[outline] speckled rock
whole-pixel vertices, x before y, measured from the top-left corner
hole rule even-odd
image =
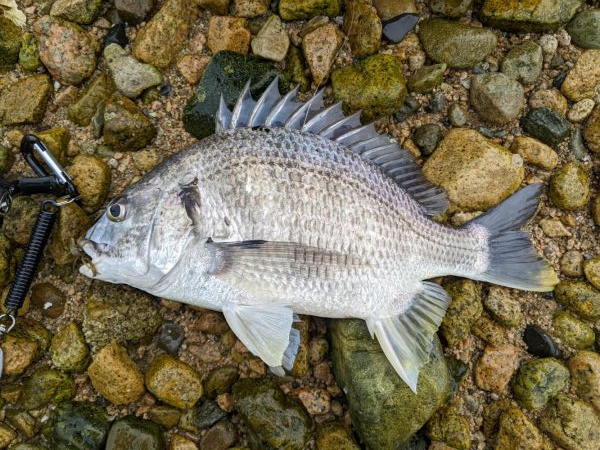
[[[209,23],[207,46],[213,54],[222,51],[231,51],[242,54],[248,54],[251,36],[250,30],[247,27],[247,23],[246,19],[226,16],[213,16]]]
[[[572,106],[568,112],[567,117],[571,122],[576,123],[583,122],[592,112],[595,104],[594,100],[586,98],[577,102]]]
[[[568,360],[568,365],[571,375],[571,383],[576,392],[579,397],[588,402],[595,408],[597,412],[600,412],[600,355],[592,351],[580,351]]]
[[[573,42],[580,47],[588,49],[600,49],[600,9],[590,9],[581,11],[573,18],[565,28],[569,34]]]
[[[5,125],[12,125],[28,123],[36,123],[41,121],[45,113],[48,101],[53,90],[52,84],[50,78],[44,74],[40,74],[23,78],[17,81],[0,91],[0,124]]]
[[[524,105],[524,91],[521,85],[503,73],[488,73],[473,76],[471,82],[470,97],[471,103],[478,112],[482,120],[496,124],[504,124],[512,120],[518,116]]]
[[[92,224],[91,219],[81,207],[75,203],[70,203],[60,208],[58,215],[57,221],[52,232],[51,240],[48,244],[48,252],[57,265],[61,266],[73,263],[76,258],[74,251],[78,239],[83,236]]]
[[[79,326],[76,322],[71,322],[59,329],[52,339],[50,349],[52,362],[58,369],[69,372],[72,371],[78,372],[86,368],[88,362],[89,350],[83,334]]]
[[[285,29],[279,17],[275,15],[268,18],[263,26],[251,43],[253,53],[258,56],[278,62],[281,62],[286,56],[289,46],[289,38]]]
[[[55,80],[67,85],[78,84],[93,74],[96,66],[95,42],[89,33],[77,25],[66,20],[50,16],[42,16],[34,25],[33,29],[38,39],[40,58],[43,63]]]
[[[188,431],[192,433],[200,434],[204,430],[210,427],[226,417],[227,413],[213,400],[204,400],[197,406],[183,413],[179,422],[179,427],[181,430]]]
[[[35,371],[25,383],[21,399],[23,407],[28,410],[38,409],[50,403],[58,404],[63,401],[72,399],[75,395],[76,391],[75,384],[69,376],[57,370],[45,367],[41,367]]]
[[[346,4],[346,11],[344,17],[343,31],[348,37],[352,53],[356,57],[363,57],[376,53],[380,46],[382,30],[382,24],[375,8],[365,3],[359,2],[351,2]]]
[[[542,49],[539,45],[532,41],[526,41],[526,42],[513,48],[506,56],[502,63],[502,72],[510,78],[523,83],[532,83],[540,76],[543,66],[543,54]]]
[[[554,292],[556,300],[581,317],[585,319],[594,320],[600,319],[600,292],[588,283],[581,281],[563,281],[556,286]]]
[[[562,255],[560,262],[560,272],[564,275],[570,277],[580,277],[584,275],[583,268],[583,264],[584,258],[582,253],[576,250],[569,250]]]
[[[69,106],[68,111],[68,119],[81,126],[87,126],[96,112],[99,106],[104,104],[116,89],[111,78],[103,72],[101,72],[89,82],[83,90],[76,101]]]
[[[0,343],[4,356],[3,374],[9,376],[13,375],[17,376],[21,374],[34,362],[43,355],[50,345],[51,333],[38,322],[30,319],[21,318],[15,327],[10,333],[5,335]]]
[[[201,378],[198,374],[191,366],[168,355],[158,355],[151,363],[146,372],[145,381],[148,390],[164,403],[183,409],[191,408],[203,394]]]
[[[557,314],[553,319],[554,335],[561,339],[564,344],[574,349],[579,350],[590,348],[595,343],[595,335],[591,326],[568,312],[563,311]]]
[[[162,430],[160,426],[148,420],[133,416],[126,416],[113,422],[107,437],[105,450],[126,450],[133,449],[156,450],[165,450],[166,446]]]
[[[110,425],[103,408],[95,403],[89,402],[63,402],[52,412],[50,419],[43,431],[46,438],[53,447],[57,449],[92,450],[102,450]]]
[[[212,370],[206,377],[203,382],[205,395],[210,398],[214,398],[218,395],[230,392],[233,384],[238,379],[238,369],[234,366],[225,366],[221,367],[218,367]]]
[[[517,327],[520,325],[522,316],[519,300],[511,295],[510,291],[506,288],[495,286],[490,286],[488,294],[484,299],[483,304],[485,307],[498,322],[507,327]]]
[[[340,423],[336,422],[329,422],[322,425],[318,426],[315,442],[318,450],[360,450],[360,448],[353,437],[349,429]]]
[[[419,35],[424,48],[430,58],[439,63],[446,63],[449,67],[462,68],[472,67],[484,60],[494,49],[497,43],[495,34],[488,29],[466,25],[459,22],[433,18],[424,20],[420,24]]]
[[[428,0],[428,5],[432,12],[453,18],[460,18],[465,16],[468,11],[472,6],[473,0]]]
[[[566,24],[573,16],[581,5],[581,0],[547,0],[525,1],[508,2],[501,0],[486,0],[480,12],[482,20],[488,25],[505,30],[516,31],[539,31],[554,30]]]
[[[460,412],[455,406],[451,405],[439,410],[427,424],[427,435],[432,441],[445,443],[448,447],[458,450],[469,450],[471,447],[471,433],[469,427],[469,423],[466,418],[461,416]]]
[[[511,405],[502,412],[499,418],[498,425],[498,432],[496,438],[496,449],[511,450],[518,450],[522,449],[535,450],[551,450],[553,447],[549,440],[545,437],[530,419],[518,408]]]
[[[559,360],[552,358],[542,358],[532,360],[522,364],[514,380],[512,388],[514,399],[522,406],[530,410],[535,410],[541,408],[550,400],[566,388],[569,378],[569,374],[568,370]]]
[[[304,36],[302,43],[303,52],[312,75],[314,83],[318,85],[322,84],[328,79],[334,59],[343,41],[343,35],[334,23],[327,23],[327,24],[317,28]]]
[[[441,347],[436,338],[428,364],[422,368],[419,377],[416,396],[399,377],[383,353],[380,346],[376,340],[372,339],[363,320],[336,320],[331,323],[332,358],[337,383],[346,394],[354,426],[365,444],[373,450],[382,450],[392,448],[398,448],[414,434],[449,397],[452,383],[449,371],[441,352]]]
[[[537,109],[546,107],[555,110],[564,116],[567,112],[568,106],[568,100],[563,96],[559,90],[555,89],[539,89],[530,94],[528,102],[529,106],[533,109]]]
[[[227,15],[229,6],[230,0],[196,0],[196,4],[202,8],[206,9],[216,15]]]
[[[345,113],[350,114],[362,109],[361,120],[366,123],[387,115],[392,114],[400,109],[406,97],[406,86],[402,71],[402,64],[397,58],[386,54],[377,54],[369,57],[354,64],[335,70],[332,75],[333,96],[336,101],[342,100]]]
[[[519,348],[509,344],[504,343],[497,346],[486,346],[483,354],[477,363],[475,370],[475,378],[477,386],[481,389],[499,394],[505,394],[509,383],[518,366],[520,354]]]
[[[578,101],[587,98],[594,98],[596,94],[596,87],[600,82],[600,49],[585,50],[576,62],[574,66],[569,72],[561,87],[562,93],[569,99],[573,101]]]
[[[303,408],[292,399],[281,392],[278,385],[274,381],[267,379],[244,379],[237,382],[233,387],[233,394],[235,409],[243,418],[249,433],[249,440],[253,447],[278,448],[284,448],[290,450],[302,450],[313,434],[313,424]]]
[[[429,66],[425,66],[419,69],[412,75],[408,78],[408,87],[410,92],[423,93],[429,93],[441,85],[447,65],[442,63]]]
[[[39,52],[37,40],[32,33],[27,32],[22,35],[21,40],[21,47],[19,51],[19,64],[24,70],[32,72],[37,70],[40,67],[41,63],[39,56]]]
[[[93,212],[104,205],[107,197],[111,179],[110,168],[103,160],[96,156],[83,154],[76,156],[68,170],[68,173],[80,194],[81,198],[80,202],[84,209],[89,213]]]
[[[89,24],[93,22],[100,11],[102,4],[102,0],[56,0],[52,5],[50,12],[51,16],[59,17],[66,20],[80,24]]]
[[[139,150],[149,144],[156,135],[156,130],[150,119],[138,108],[136,104],[127,98],[117,94],[114,94],[107,103],[104,110],[104,123],[103,134],[105,143],[116,150],[125,151]]]
[[[146,24],[138,33],[132,46],[133,56],[137,59],[159,68],[167,68],[174,59],[187,37],[190,25],[190,21],[193,15],[191,8],[192,3],[185,0],[169,0],[164,3],[159,11]]]
[[[550,171],[554,169],[558,163],[558,155],[552,148],[537,140],[526,136],[518,136],[513,141],[511,147],[511,151],[522,156],[524,162],[535,165],[545,170]]]
[[[254,18],[266,14],[269,8],[269,0],[232,0],[230,8],[231,14],[237,17]]]
[[[590,198],[590,178],[586,168],[579,163],[575,162],[567,162],[556,171],[554,172],[550,182],[549,194],[552,201],[556,206],[564,210],[575,210],[584,207],[588,202]]]
[[[542,413],[539,419],[539,425],[542,431],[549,435],[553,440],[566,450],[580,450],[584,449],[589,450],[600,448],[600,420],[592,408],[583,401],[561,393]]]
[[[120,46],[114,43],[107,46],[104,50],[104,57],[117,89],[124,95],[130,98],[138,97],[144,90],[160,84],[162,80],[162,76],[158,70],[152,66],[148,64],[141,63],[131,56]]]
[[[21,29],[6,17],[2,15],[0,18],[0,71],[4,71],[12,69],[18,60],[19,58],[19,53],[21,45]]]
[[[180,419],[182,414],[180,410],[168,406],[160,405],[151,409],[148,416],[151,420],[163,426],[168,429],[175,427],[178,423]]]
[[[211,427],[202,438],[201,443],[201,449],[222,450],[227,450],[235,443],[237,435],[235,426],[229,420],[223,420]]]
[[[327,16],[334,17],[339,15],[342,4],[342,0],[280,0],[279,5],[279,14],[283,20],[289,21],[309,19],[318,16]]]
[[[583,270],[586,278],[595,288],[600,290],[600,256],[596,256],[588,259],[583,263]]]
[[[6,237],[12,241],[24,247],[28,242],[40,210],[40,205],[38,201],[30,197],[21,196],[14,199],[11,208],[5,216],[6,223],[14,224],[14,226],[6,227],[3,230]]]
[[[441,325],[440,330],[447,342],[449,347],[456,347],[468,334],[470,329],[483,311],[481,300],[481,291],[479,285],[470,280],[456,280],[445,285],[446,290],[452,299]]]
[[[600,106],[596,106],[588,120],[585,127],[584,126],[583,135],[588,147],[591,151],[596,153],[600,153]]]
[[[571,130],[571,126],[564,116],[558,112],[547,107],[529,110],[525,116],[521,120],[521,126],[526,133],[550,146],[555,147],[559,145],[569,134]]]
[[[448,132],[435,151],[425,164],[423,168],[425,176],[432,182],[441,186],[447,191],[451,201],[462,209],[474,211],[486,210],[494,206],[515,192],[520,185],[524,175],[523,164],[513,158],[512,153],[505,148],[485,138],[476,131],[467,129],[453,129]]]

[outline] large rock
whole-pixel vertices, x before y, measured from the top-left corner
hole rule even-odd
[[[579,46],[588,49],[600,49],[600,9],[590,9],[581,11],[572,19],[566,27],[566,29],[574,43]]]
[[[95,43],[91,35],[85,30],[77,25],[66,20],[50,16],[43,16],[34,25],[33,29],[39,42],[40,59],[54,78],[61,83],[71,85],[79,84],[94,73],[96,65]]]
[[[75,102],[70,105],[68,109],[68,118],[77,125],[86,126],[90,124],[91,120],[96,113],[98,108],[103,108],[106,101],[112,95],[116,88],[111,78],[103,72],[101,72],[90,80]]]
[[[426,176],[430,181],[443,187],[448,193],[450,200],[460,208],[473,211],[484,211],[494,206],[515,192],[520,185],[524,175],[524,165],[515,160],[512,153],[505,148],[487,139],[474,130],[464,129],[453,129],[443,139],[436,150],[424,165],[423,169]]]
[[[496,449],[511,450],[518,450],[522,449],[535,450],[549,450],[554,449],[552,445],[529,418],[518,408],[511,405],[500,414],[498,425],[498,431],[496,439]]]
[[[549,196],[553,203],[558,207],[564,210],[575,210],[584,207],[588,202],[591,196],[590,187],[590,177],[585,167],[581,164],[577,162],[567,162],[556,171],[553,174],[550,180]]]
[[[592,351],[579,351],[568,361],[568,365],[571,375],[571,383],[580,398],[587,401],[596,409],[597,413],[600,413],[600,354]]]
[[[346,394],[354,425],[365,444],[372,450],[399,450],[449,397],[452,387],[450,374],[437,339],[431,354],[429,363],[423,367],[420,373],[416,394],[402,381],[383,353],[378,342],[369,335],[366,325],[362,320],[335,320],[331,324],[332,357],[337,384],[343,389]]]
[[[22,78],[0,92],[0,124],[7,125],[12,125],[28,123],[36,123],[42,120],[45,113],[48,101],[53,90],[52,84],[50,78],[46,74],[41,74]]]
[[[135,25],[143,21],[154,5],[154,0],[115,0],[114,2],[115,8],[122,19],[130,24]]]
[[[554,30],[566,24],[573,16],[581,5],[581,0],[546,0],[524,1],[486,0],[481,10],[481,18],[488,25],[505,30],[516,31],[525,31],[529,32],[538,31]]]
[[[103,408],[97,404],[90,402],[63,402],[51,413],[50,418],[43,431],[46,438],[52,446],[51,448],[62,449],[72,449],[77,450],[98,449],[102,448],[109,430],[110,424]]]
[[[102,0],[56,0],[52,5],[50,11],[50,15],[58,17],[80,24],[89,24],[93,22],[100,11],[102,4]]]
[[[600,291],[595,289],[592,285],[582,281],[561,281],[555,288],[554,294],[557,301],[581,317],[593,321],[600,319]]]
[[[145,377],[145,383],[149,391],[153,393],[158,399],[167,404],[173,406],[183,409],[190,408],[194,406],[203,393],[201,378],[198,374],[191,366],[168,355],[163,354],[154,359],[148,367]]]
[[[382,25],[375,8],[365,3],[359,2],[351,2],[346,5],[346,11],[344,17],[343,31],[348,37],[352,52],[355,57],[364,57],[375,53],[379,48],[381,40],[382,29]]]
[[[532,83],[538,78],[542,71],[543,65],[543,52],[541,47],[533,41],[526,41],[526,42],[511,49],[502,63],[502,72],[512,79],[525,83]]]
[[[588,120],[583,131],[583,135],[588,147],[591,151],[596,153],[600,153],[600,106],[597,106],[593,111]]]
[[[127,53],[127,51],[117,44],[114,43],[107,46],[104,50],[104,58],[117,88],[122,94],[130,98],[138,97],[144,90],[160,84],[162,80],[160,72],[154,67],[148,64],[141,63]]]
[[[19,53],[21,45],[21,32],[20,28],[7,18],[1,15],[0,16],[0,71],[11,70],[19,59]]]
[[[584,51],[568,74],[561,87],[561,91],[566,97],[575,102],[588,98],[594,98],[596,94],[596,88],[600,82],[600,49],[593,49]]]
[[[569,373],[567,368],[558,360],[554,358],[539,358],[527,362],[521,365],[515,379],[512,387],[515,400],[520,404],[529,410],[533,410],[541,408],[550,400],[566,388],[569,378]]]
[[[302,43],[303,52],[311,72],[315,84],[320,85],[328,79],[335,57],[343,42],[343,35],[334,23],[328,23],[311,31],[304,36]]]
[[[428,4],[431,11],[435,13],[444,15],[448,17],[455,18],[460,18],[466,15],[468,11],[472,6],[473,0],[428,0]]]
[[[218,108],[220,95],[223,94],[225,102],[229,108],[233,108],[247,81],[251,80],[251,93],[256,100],[269,84],[279,73],[272,64],[254,57],[241,55],[230,51],[222,51],[213,56],[203,74],[195,94],[184,108],[183,122],[186,130],[196,138],[201,139],[213,133],[214,129],[215,114]]]
[[[439,63],[446,63],[449,67],[462,68],[469,68],[483,61],[495,48],[497,44],[497,38],[493,32],[485,28],[470,26],[459,22],[440,19],[427,19],[420,23],[419,35],[424,48],[430,58]]]
[[[133,449],[156,450],[166,450],[166,445],[161,427],[153,422],[134,416],[126,416],[113,422],[107,437],[105,450],[118,450]]]
[[[111,180],[111,174],[110,167],[99,157],[92,155],[81,154],[74,159],[73,164],[69,167],[68,172],[81,197],[81,204],[86,212],[90,213],[94,212],[104,204],[107,198]],[[78,222],[84,222],[83,218],[78,218]]]
[[[471,103],[475,108],[483,120],[496,124],[504,124],[509,122],[518,116],[524,105],[524,91],[522,86],[517,82],[502,73],[491,73],[476,75],[472,78],[470,94]]]
[[[340,14],[342,4],[342,0],[280,0],[279,5],[279,14],[281,18],[288,21],[309,19],[313,17],[322,15],[334,17]]]
[[[350,114],[362,109],[361,121],[368,122],[392,114],[400,109],[406,97],[407,90],[403,74],[401,61],[392,55],[384,54],[376,54],[354,64],[335,70],[332,75],[333,96],[336,101],[342,100],[345,114]]]
[[[103,132],[105,143],[116,150],[125,151],[139,150],[149,144],[156,135],[156,130],[150,119],[140,110],[136,104],[129,99],[118,94],[114,94],[107,103],[104,110],[104,125]]]

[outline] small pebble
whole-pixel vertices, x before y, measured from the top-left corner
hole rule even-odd
[[[158,347],[172,355],[176,355],[178,350],[184,339],[185,335],[183,328],[176,322],[165,322],[161,328],[158,340]]]
[[[420,18],[419,14],[412,14],[404,14],[383,22],[383,34],[386,39],[394,43],[398,43],[402,41],[405,36],[415,27]]]
[[[528,324],[525,330],[523,338],[526,345],[528,353],[540,357],[549,357],[560,358],[560,351],[550,336],[537,326],[535,325]]]
[[[591,113],[594,107],[595,103],[593,99],[586,98],[574,104],[571,108],[567,114],[567,118],[572,122],[578,123],[584,121]]]

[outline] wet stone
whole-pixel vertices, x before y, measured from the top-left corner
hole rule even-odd
[[[119,16],[123,21],[133,25],[135,25],[143,21],[153,7],[154,1],[152,0],[115,0],[114,4]],[[120,43],[118,44],[124,47],[124,45]]]
[[[234,366],[224,366],[213,369],[206,377],[203,382],[205,395],[210,398],[214,398],[219,395],[230,392],[233,384],[238,378],[238,369]]]
[[[150,421],[133,416],[126,416],[113,422],[107,437],[105,450],[126,450],[133,449],[156,450],[166,450],[166,445],[164,439],[162,430],[160,426]]]
[[[543,66],[543,54],[542,49],[539,45],[532,41],[528,41],[513,48],[507,55],[502,64],[502,72],[510,78],[523,83],[531,83],[535,81],[541,73]]]
[[[92,118],[96,113],[98,107],[104,103],[112,94],[116,88],[111,78],[103,72],[101,72],[91,80],[85,87],[76,101],[68,108],[68,119],[80,126],[85,126],[89,125]]]
[[[389,41],[395,43],[401,42],[408,33],[413,29],[420,19],[420,15],[408,13],[409,14],[402,14],[396,17],[394,17],[383,22],[383,36]]]
[[[39,57],[39,52],[37,40],[32,33],[27,32],[22,35],[21,42],[21,47],[19,53],[19,64],[24,70],[32,72],[37,70],[41,64]]]
[[[583,321],[568,312],[560,312],[553,319],[554,334],[556,337],[561,339],[564,344],[574,349],[579,350],[590,348],[595,343],[595,336],[593,328]]]
[[[444,129],[438,124],[426,124],[417,128],[414,133],[413,139],[414,143],[418,146],[425,155],[430,155],[435,149],[443,136]]]
[[[530,410],[540,409],[550,400],[566,388],[569,378],[569,373],[567,368],[559,361],[553,358],[541,358],[522,363],[513,383],[512,389],[515,400],[522,406]]]
[[[359,2],[351,2],[346,5],[346,11],[344,17],[343,31],[348,37],[352,53],[356,57],[364,57],[373,54],[379,49],[380,45],[382,30],[382,25],[375,8],[365,3]]]
[[[504,30],[532,32],[539,31],[554,30],[566,24],[577,11],[581,4],[581,0],[548,0],[529,2],[530,1],[507,2],[503,0],[485,0],[480,13],[482,19],[487,25]]]
[[[151,65],[142,63],[129,55],[127,51],[117,44],[111,44],[104,49],[104,57],[113,79],[118,90],[127,97],[134,98],[139,96],[145,90],[151,87],[158,85],[162,82],[162,77],[159,71]]]
[[[221,420],[227,417],[227,413],[221,409],[215,401],[211,400],[205,400],[194,408],[187,411],[180,417],[179,426],[180,429],[194,433],[201,433],[202,430],[210,427]]]
[[[528,324],[525,329],[523,339],[527,347],[527,351],[534,356],[560,358],[560,352],[550,336],[537,326]]]
[[[47,440],[57,449],[66,448],[71,448],[77,450],[100,450],[104,444],[110,425],[103,408],[96,404],[91,402],[63,402],[52,413],[49,421],[47,425],[44,429],[44,434]]]
[[[580,47],[588,49],[592,48],[596,49],[600,49],[600,9],[590,9],[581,11],[573,18],[565,28],[569,34],[573,42]]]
[[[578,396],[589,403],[595,408],[597,412],[600,412],[600,354],[590,351],[579,351],[568,361],[568,365],[571,375],[571,382],[574,389]]]
[[[339,15],[342,4],[342,0],[279,0],[279,14],[283,20],[289,21],[296,20],[303,20],[318,16],[325,16],[334,17]]]
[[[567,120],[558,112],[546,107],[529,110],[525,116],[521,120],[521,126],[526,133],[552,147],[558,146],[569,134],[571,130],[571,126]]]
[[[146,372],[145,379],[145,383],[148,390],[164,403],[179,408],[184,409],[193,407],[203,393],[201,378],[198,374],[191,366],[168,355],[159,355],[150,364]]]
[[[179,348],[185,337],[184,329],[176,322],[165,322],[161,328],[158,340],[158,347],[172,355],[176,355]]]
[[[89,353],[89,349],[81,330],[76,322],[71,322],[60,329],[53,337],[50,348],[51,356],[54,366],[63,371],[82,371],[87,365]]]
[[[56,0],[52,5],[50,11],[50,15],[62,18],[72,22],[85,25],[93,22],[99,13],[102,5],[102,0]]]
[[[586,260],[583,264],[583,271],[587,280],[592,284],[595,288],[600,290],[600,256],[596,256]]]
[[[151,409],[148,414],[148,417],[153,421],[163,426],[168,429],[174,427],[178,424],[182,414],[180,410],[169,406],[160,405]]]
[[[478,112],[481,118],[488,122],[496,124],[504,124],[512,120],[518,116],[524,104],[524,91],[522,87],[518,82],[511,79],[503,73],[488,73],[474,76],[471,81],[470,97],[471,103]]]
[[[359,450],[360,448],[353,437],[351,432],[343,424],[335,422],[330,422],[322,425],[318,426],[316,436],[316,445],[318,450]]]
[[[5,125],[14,125],[28,123],[36,123],[41,121],[45,113],[48,101],[53,90],[49,75],[41,74],[23,78],[10,85],[6,88],[0,91],[0,124]]]
[[[550,198],[555,205],[561,209],[569,211],[578,209],[583,207],[589,202],[590,196],[590,177],[585,167],[577,162],[567,162],[556,171],[554,172],[550,181],[550,187],[549,194]]]
[[[573,68],[570,70],[561,87],[562,93],[569,99],[574,102],[579,101],[585,98],[594,98],[596,94],[596,87],[600,82],[600,49],[585,50],[577,60]]]
[[[53,403],[57,404],[63,401],[72,399],[75,395],[76,391],[74,382],[69,376],[57,370],[43,367],[36,370],[25,383],[22,396],[22,401],[23,407],[27,410],[33,410],[45,406],[49,403]]]
[[[210,428],[202,438],[201,443],[201,449],[222,450],[226,450],[234,444],[237,436],[235,427],[229,420],[223,420]]]
[[[410,92],[423,93],[429,93],[441,85],[447,66],[446,64],[437,64],[430,66],[425,66],[417,70],[408,80],[408,87]]]
[[[104,111],[104,122],[103,135],[106,144],[116,150],[127,151],[139,150],[149,144],[156,135],[156,130],[150,119],[138,108],[136,104],[127,98],[120,95],[113,95],[106,105]]]

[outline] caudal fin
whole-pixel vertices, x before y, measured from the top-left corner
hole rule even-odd
[[[538,256],[532,244],[529,233],[519,230],[535,213],[543,188],[542,184],[532,184],[520,190],[499,205],[469,222],[467,226],[476,225],[484,227],[488,233],[488,267],[486,271],[469,277],[475,279],[518,289],[533,291],[551,291],[559,281],[552,267],[542,258]]]

